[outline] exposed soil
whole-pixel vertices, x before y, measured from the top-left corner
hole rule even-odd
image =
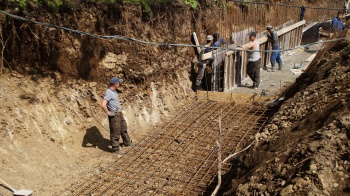
[[[36,195],[46,195],[59,194],[66,187],[82,178],[86,178],[95,173],[97,166],[109,165],[116,157],[109,153],[109,145],[108,122],[100,108],[101,99],[111,76],[120,76],[125,82],[122,87],[121,99],[132,140],[137,144],[148,132],[148,127],[162,121],[169,113],[194,96],[189,78],[190,62],[193,56],[193,50],[180,48],[165,48],[141,45],[128,42],[109,40],[100,40],[83,36],[52,28],[47,28],[17,20],[1,15],[4,40],[10,39],[5,49],[5,72],[1,76],[0,107],[2,111],[1,119],[0,160],[1,166],[0,177],[17,189],[32,189]],[[192,26],[189,8],[181,10],[182,14],[169,17],[173,12],[163,10],[153,17],[153,22],[142,22],[142,10],[138,6],[117,4],[110,7],[92,4],[81,4],[69,10],[62,10],[58,13],[31,4],[26,11],[17,11],[9,7],[7,11],[33,20],[50,23],[97,34],[119,34],[157,42],[175,42],[184,43],[189,42]],[[0,194],[8,195],[10,192],[0,187]],[[163,14],[168,14],[162,19]]]
[[[192,48],[161,47],[136,44],[131,42],[112,40],[101,40],[84,36],[53,28],[47,28],[0,15],[1,23],[1,31],[4,40],[9,40],[4,51],[4,73],[1,73],[0,84],[0,108],[2,112],[0,118],[0,177],[18,189],[32,189],[36,195],[51,195],[61,193],[62,189],[82,178],[87,178],[97,172],[97,168],[103,167],[116,159],[108,150],[108,123],[99,106],[109,78],[116,75],[125,79],[121,95],[131,136],[136,143],[149,133],[148,127],[160,122],[179,106],[195,96],[191,88],[191,61],[195,55]],[[145,20],[140,6],[119,3],[109,6],[97,4],[79,4],[74,7],[57,12],[29,3],[26,10],[16,10],[11,1],[7,4],[0,2],[1,8],[11,13],[30,19],[103,35],[123,35],[149,41],[172,43],[190,43],[190,35],[196,31],[201,44],[207,34],[214,33],[234,16],[237,7],[232,8],[229,16],[219,18],[221,6],[208,3],[194,11],[175,0],[166,7],[151,7],[155,15]],[[0,186],[0,195],[10,195],[10,192]],[[347,168],[345,161],[338,161],[338,166],[342,166],[345,172]],[[225,35],[229,35],[233,29],[231,24]],[[345,187],[345,184],[337,181],[340,187]],[[338,127],[338,121],[332,124]],[[266,20],[273,18],[273,13]],[[309,93],[309,97],[315,93]],[[348,97],[343,98],[347,101]]]
[[[263,131],[255,137],[260,141],[257,146],[244,156],[243,161],[246,169],[233,181],[231,190],[226,194],[248,195],[350,195],[349,163],[350,158],[350,112],[350,74],[349,61],[350,49],[348,39],[338,43],[311,64],[307,72],[301,75],[293,86],[287,91],[286,100]]]

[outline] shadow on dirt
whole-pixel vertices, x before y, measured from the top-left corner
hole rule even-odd
[[[83,139],[82,146],[87,148],[90,147],[96,148],[96,147],[104,151],[110,152],[109,146],[110,140],[107,139],[103,137],[99,130],[96,126],[93,126],[93,127],[86,129],[86,133]]]

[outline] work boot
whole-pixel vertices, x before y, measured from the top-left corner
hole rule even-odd
[[[271,64],[272,70],[272,72],[275,72],[275,64]]]
[[[123,152],[118,148],[116,149],[112,149],[111,153],[112,152],[114,154],[121,154]]]
[[[200,85],[196,85],[195,87],[195,91],[202,90],[201,86]]]
[[[280,64],[278,70],[282,70],[282,64]]]
[[[132,143],[132,141],[129,142],[124,142],[123,145],[125,147],[133,147],[136,145]]]

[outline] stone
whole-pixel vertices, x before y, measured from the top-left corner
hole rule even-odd
[[[271,127],[272,130],[278,130],[278,126],[276,124],[272,124]]]
[[[260,138],[260,133],[257,133],[255,136],[256,140],[259,140]]]
[[[293,193],[293,185],[289,185],[287,186],[280,191],[280,195],[283,196],[287,196],[292,193]]]
[[[339,186],[339,184],[338,183],[334,183],[333,186],[335,188]]]
[[[344,170],[343,166],[339,166],[338,169],[340,171],[344,171]]]
[[[293,189],[297,190],[298,189],[302,188],[308,185],[308,182],[301,178],[295,183],[295,186],[294,184]]]
[[[281,186],[283,186],[287,183],[286,182],[284,179],[281,183]]]
[[[322,193],[327,196],[331,195],[330,194],[327,190],[323,190]]]
[[[267,140],[268,137],[267,136],[265,133],[261,133],[261,136],[263,140]]]
[[[326,179],[325,180],[325,175],[324,174],[320,174],[319,176],[318,174],[318,179],[320,180],[323,190],[328,189],[328,185]]]
[[[315,164],[311,164],[310,166],[310,170],[314,173],[316,173],[317,169],[317,165]]]

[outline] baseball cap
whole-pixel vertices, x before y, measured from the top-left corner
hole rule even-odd
[[[110,84],[120,83],[124,82],[122,81],[124,80],[117,77],[112,77],[110,80]]]
[[[213,40],[213,36],[212,35],[208,35],[206,39],[208,40],[206,41],[210,41]]]
[[[247,35],[252,36],[256,37],[256,32],[253,31],[251,32]]]
[[[269,24],[266,28],[266,30],[270,30],[274,28],[270,25]]]

